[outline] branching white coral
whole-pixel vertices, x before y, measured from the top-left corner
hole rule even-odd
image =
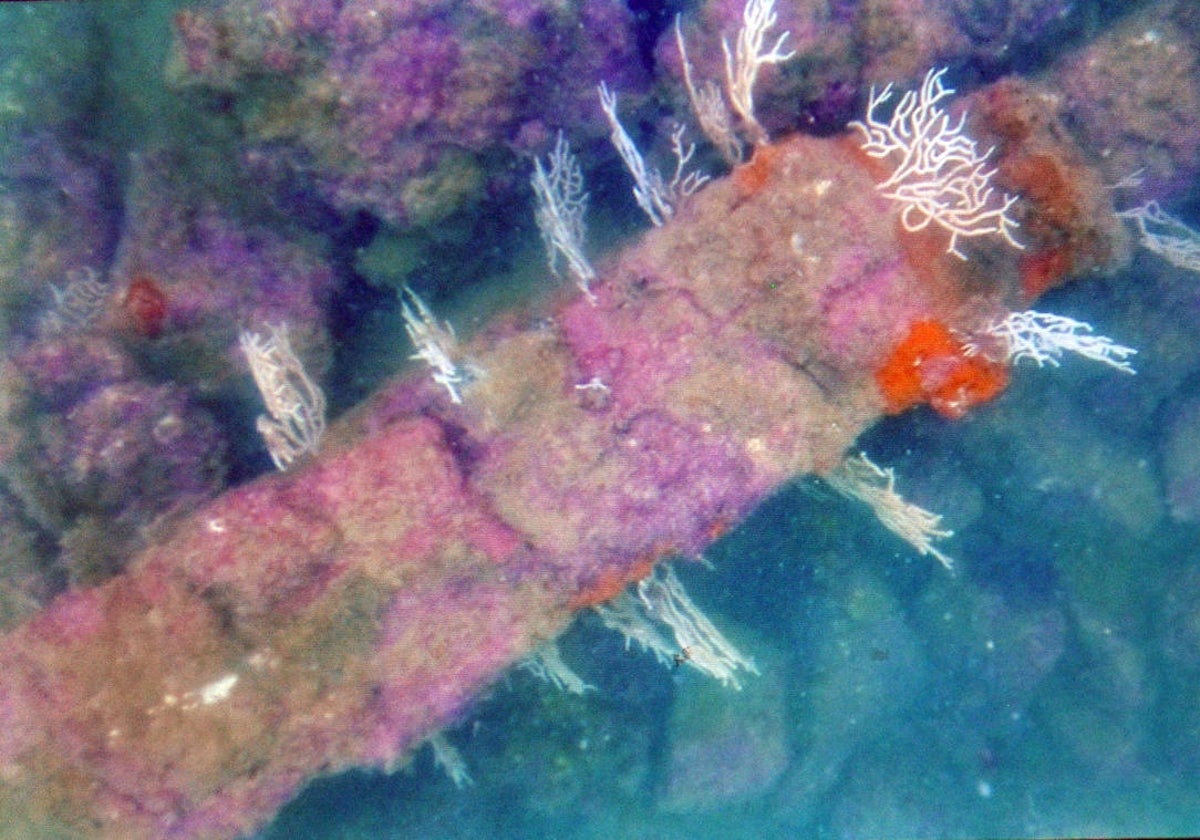
[[[605,626],[622,634],[625,639],[625,649],[629,650],[634,641],[644,651],[652,653],[661,665],[671,665],[673,655],[678,653],[679,649],[667,635],[664,629],[655,623],[647,616],[638,599],[628,592],[624,592],[609,601],[593,607]]]
[[[445,772],[457,788],[461,789],[474,784],[466,763],[459,750],[448,741],[443,733],[440,732],[429,737],[428,742],[432,751],[435,764]]]
[[[583,681],[562,659],[561,652],[556,642],[552,640],[532,652],[519,663],[521,667],[540,679],[553,685],[560,690],[579,695],[583,694],[590,690],[594,691],[595,687]]]
[[[1141,235],[1140,244],[1177,267],[1200,272],[1200,232],[1188,226],[1177,218],[1163,211],[1157,202],[1151,201],[1142,206],[1117,213],[1119,217],[1131,219],[1137,224]]]
[[[53,333],[71,329],[83,329],[90,325],[105,307],[109,294],[109,285],[100,281],[94,269],[87,267],[67,271],[67,283],[62,287],[51,285],[54,304],[53,309],[43,317],[41,324],[44,331]]]
[[[286,323],[278,327],[267,325],[268,334],[264,336],[247,330],[240,332],[239,343],[268,412],[259,416],[256,425],[278,470],[285,471],[300,455],[316,452],[325,429],[326,402],[322,391],[309,377],[290,345]]]
[[[411,288],[404,286],[401,311],[406,330],[417,352],[409,357],[425,361],[432,370],[431,376],[434,382],[445,387],[453,403],[462,404],[460,388],[477,379],[481,372],[473,365],[462,363],[456,359],[460,355],[453,327],[447,322],[439,323],[423,300]]]
[[[753,661],[742,655],[720,632],[692,601],[669,565],[663,563],[636,585],[636,596],[627,592],[595,608],[605,625],[622,633],[626,639],[626,648],[632,640],[651,652],[664,664],[688,664],[719,680],[723,684],[740,691],[739,671],[759,674]],[[668,628],[674,640],[674,645],[669,640],[661,627]]]
[[[783,32],[769,51],[764,51],[764,39],[767,31],[775,25],[777,18],[774,8],[774,0],[748,0],[743,12],[743,26],[739,31],[735,46],[732,50],[726,38],[722,40],[725,59],[727,89],[734,109],[742,120],[750,140],[755,145],[767,143],[767,133],[758,122],[754,112],[753,89],[763,65],[784,63],[795,55],[794,51],[782,52],[782,47],[791,32]]]
[[[633,193],[637,202],[655,226],[661,226],[672,217],[679,202],[693,193],[708,180],[708,176],[696,171],[686,173],[685,169],[695,151],[695,144],[683,144],[683,126],[677,126],[672,134],[672,146],[676,161],[675,173],[669,182],[654,168],[648,165],[619,120],[616,112],[617,98],[602,81],[598,88],[601,106],[609,122],[611,130],[610,139],[634,179]]]
[[[732,118],[719,87],[713,81],[706,81],[697,88],[692,75],[693,70],[687,55],[686,45],[681,28],[681,16],[677,15],[675,21],[675,34],[684,74],[684,80],[692,109],[703,133],[730,165],[742,163],[744,155],[742,145],[733,126]]]
[[[1112,184],[1105,188],[1112,191],[1134,189],[1143,186],[1145,179],[1144,177],[1145,167],[1136,170],[1122,177]]]
[[[941,527],[941,517],[906,501],[895,489],[895,476],[893,468],[879,468],[864,452],[857,456],[845,458],[839,466],[825,477],[827,483],[844,496],[861,501],[869,506],[883,525],[913,547],[922,555],[931,555],[948,570],[953,571],[953,559],[934,546],[933,541],[952,537],[953,531]]]
[[[955,124],[937,104],[955,91],[942,84],[946,68],[928,72],[919,91],[905,93],[887,123],[876,118],[875,111],[892,97],[891,84],[879,92],[871,88],[865,122],[849,123],[864,135],[863,150],[876,159],[895,158],[896,164],[891,176],[877,186],[885,196],[901,204],[901,221],[907,231],[917,232],[935,223],[952,234],[947,251],[963,259],[967,258],[957,247],[958,239],[998,234],[1014,247],[1024,248],[1012,235],[1019,224],[1007,214],[1018,199],[1004,194],[998,203],[992,200],[991,179],[995,171],[986,167],[992,148],[980,155],[973,140],[963,133],[964,113]]]
[[[582,172],[563,135],[559,132],[554,150],[549,154],[546,168],[537,158],[531,182],[537,201],[535,219],[546,247],[550,271],[558,276],[558,257],[562,255],[577,285],[590,300],[595,299],[589,287],[596,274],[582,250],[585,233],[584,217],[589,196],[584,192]]]
[[[1093,327],[1089,324],[1064,316],[1030,310],[1012,313],[1002,319],[989,324],[984,333],[1000,344],[1004,360],[1014,364],[1024,359],[1030,359],[1040,367],[1046,364],[1057,367],[1064,353],[1069,352],[1097,361],[1129,374],[1137,373],[1127,359],[1137,353],[1136,349],[1121,345],[1104,336],[1093,335]],[[968,354],[980,353],[980,348],[976,341],[966,344]]]

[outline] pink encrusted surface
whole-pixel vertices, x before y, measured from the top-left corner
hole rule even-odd
[[[510,193],[518,179],[494,175],[495,160],[509,160],[514,148],[539,149],[560,125],[584,132],[594,123],[595,81],[602,78],[624,90],[645,90],[647,80],[634,37],[633,17],[623,4],[604,0],[554,4],[533,0],[398,0],[363,2],[272,0],[219,0],[194,10],[183,10],[175,17],[176,43],[168,74],[181,87],[217,92],[238,104],[232,109],[247,142],[243,159],[259,182],[289,187],[298,179],[343,213],[364,209],[392,225],[434,226],[492,193]]]
[[[560,628],[565,614],[533,568],[510,576],[502,567],[519,545],[509,532],[470,501],[437,423],[412,418],[286,478],[268,479],[230,492],[176,528],[170,538],[144,554],[127,574],[102,587],[68,594],[7,639],[0,659],[17,677],[5,681],[0,708],[5,727],[0,763],[8,779],[42,791],[48,783],[82,812],[68,821],[75,831],[95,822],[100,837],[233,836],[269,816],[313,771],[362,764],[390,765],[413,745],[413,736],[461,708],[497,669]],[[83,771],[96,783],[76,788],[70,780]],[[236,676],[226,692],[216,687]]]
[[[604,266],[595,304],[572,295],[550,313],[511,316],[463,348],[487,374],[467,389],[460,407],[420,371],[397,382],[330,428],[322,454],[291,472],[234,489],[176,524],[111,582],[60,599],[0,642],[0,811],[15,815],[0,837],[18,837],[227,838],[259,826],[310,777],[355,765],[393,766],[433,733],[462,714],[473,696],[525,653],[562,631],[576,609],[611,598],[667,555],[697,553],[783,482],[800,473],[828,471],[884,407],[872,375],[913,318],[935,318],[965,332],[1017,293],[1015,256],[988,243],[987,278],[940,246],[915,265],[861,160],[846,142],[797,138],[703,190],[664,228],[652,231]],[[884,305],[847,306],[846,301],[907,301],[897,314]]]

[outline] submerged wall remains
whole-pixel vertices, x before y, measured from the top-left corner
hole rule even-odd
[[[959,242],[969,261],[947,252],[949,235],[936,226],[910,233],[876,186],[882,171],[852,140],[795,137],[758,149],[753,159],[686,200],[670,222],[600,265],[593,300],[572,293],[549,312],[508,315],[463,348],[483,374],[464,390],[461,406],[422,373],[402,378],[329,429],[320,456],[227,493],[181,520],[107,584],[66,594],[0,642],[0,810],[7,815],[0,837],[232,837],[264,823],[307,779],[354,765],[392,766],[463,711],[471,697],[519,658],[558,634],[577,611],[612,598],[670,555],[695,556],[785,480],[832,469],[862,431],[886,411],[940,400],[957,414],[999,392],[1004,367],[954,348],[922,346],[913,325],[938,324],[941,336],[970,336],[1024,302],[1021,253],[998,241]],[[920,372],[900,401],[886,372],[899,362]]]

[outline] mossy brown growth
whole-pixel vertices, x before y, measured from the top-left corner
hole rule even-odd
[[[1129,261],[1130,238],[1112,208],[1112,194],[1072,140],[1060,114],[1063,104],[1061,96],[1030,81],[1010,77],[971,97],[972,123],[982,138],[996,137],[997,181],[1005,189],[1021,195],[1024,201],[1020,232],[1026,251],[1021,264],[1022,286],[1026,301],[1032,301],[1045,292],[1069,280],[1095,272],[1112,273]]]

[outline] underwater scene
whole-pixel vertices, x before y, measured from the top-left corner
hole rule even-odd
[[[351,840],[355,838],[887,838],[1193,835],[1200,831],[1200,4],[1192,0],[98,0],[0,5],[0,840]]]

